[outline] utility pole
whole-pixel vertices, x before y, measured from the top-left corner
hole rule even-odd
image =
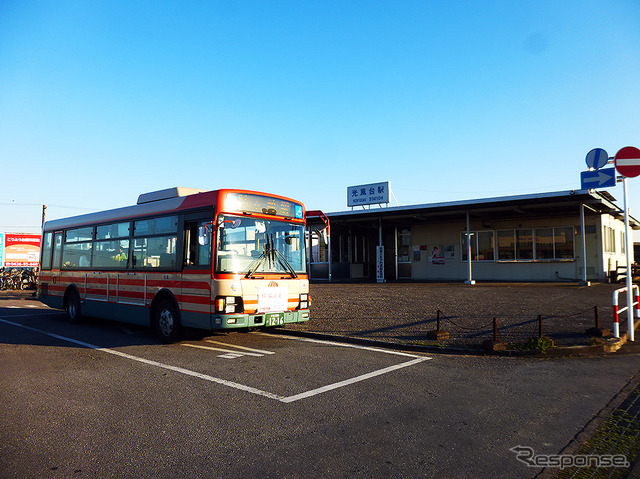
[[[47,205],[43,205],[42,210],[42,226],[44,226],[45,221],[46,211]]]

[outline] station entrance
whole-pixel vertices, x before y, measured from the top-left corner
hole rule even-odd
[[[379,274],[384,281],[411,279],[411,228],[394,225],[380,225],[378,221],[370,221],[366,224],[353,224],[343,225],[336,222],[323,231],[320,224],[308,223],[310,247],[310,271],[312,280],[374,282],[379,280]],[[381,244],[384,252],[383,271],[378,271],[377,258]]]

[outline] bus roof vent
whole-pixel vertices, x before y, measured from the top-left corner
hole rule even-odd
[[[207,190],[183,187],[175,187],[142,194],[138,196],[137,204],[143,204],[172,198],[188,196],[199,193],[206,192]]]

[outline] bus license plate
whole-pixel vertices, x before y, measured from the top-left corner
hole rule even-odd
[[[265,322],[265,326],[270,327],[268,326],[273,326],[284,325],[284,313],[269,313],[267,314],[266,315]]]

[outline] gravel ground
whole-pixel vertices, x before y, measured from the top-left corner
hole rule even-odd
[[[585,331],[595,325],[594,306],[598,307],[601,328],[613,329],[612,297],[614,291],[624,285],[598,283],[588,287],[581,287],[573,283],[481,283],[471,286],[459,283],[386,283],[382,284],[312,283],[310,289],[312,298],[311,319],[307,324],[287,325],[288,329],[412,344],[465,347],[469,348],[482,347],[482,342],[493,338],[493,317],[498,318],[498,340],[513,343],[521,343],[538,336],[539,326],[538,315],[543,315],[543,336],[553,339],[556,345],[589,345],[593,340]],[[450,339],[438,341],[427,338],[427,333],[436,329],[437,310],[441,310],[441,329],[450,333]],[[0,299],[35,299],[32,291],[0,291]],[[620,333],[627,331],[627,312],[620,314]],[[620,307],[626,306],[626,294],[620,296]]]
[[[585,331],[595,325],[594,306],[598,307],[601,328],[613,329],[612,299],[614,290],[624,286],[617,284],[594,284],[589,287],[581,287],[573,283],[481,283],[471,286],[463,284],[423,283],[348,284],[313,283],[310,288],[312,298],[311,319],[308,323],[286,326],[290,329],[414,344],[480,347],[484,341],[493,338],[493,317],[498,318],[498,340],[516,343],[538,337],[539,328],[538,315],[543,315],[543,335],[554,340],[556,345],[592,345],[592,340]],[[437,310],[441,310],[441,329],[450,333],[450,339],[441,341],[427,339],[427,333],[436,329]],[[627,313],[622,313],[620,321],[621,333],[626,331]],[[621,295],[620,306],[626,305],[626,295]]]

